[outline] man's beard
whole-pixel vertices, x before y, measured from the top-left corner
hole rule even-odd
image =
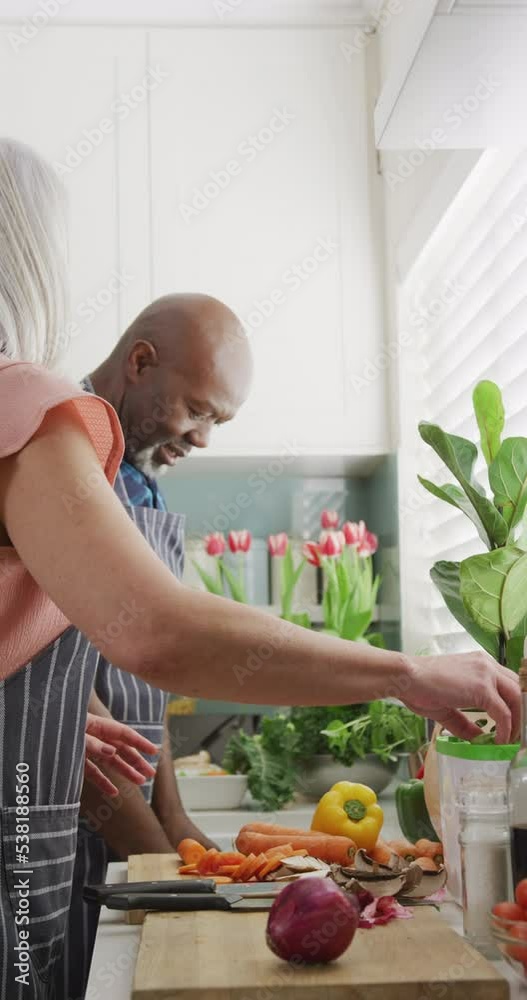
[[[170,467],[165,464],[161,464],[154,462],[153,458],[159,446],[145,448],[138,451],[130,456],[133,463],[139,470],[151,478],[156,478],[164,476],[168,472]]]

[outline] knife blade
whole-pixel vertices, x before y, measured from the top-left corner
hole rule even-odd
[[[257,883],[230,883],[217,885],[212,879],[189,879],[182,880],[90,885],[84,886],[83,897],[87,902],[104,906],[108,897],[143,893],[161,895],[171,894],[202,895],[237,895],[245,897],[264,897],[275,896],[284,888],[284,884],[279,882]]]
[[[232,912],[241,911],[268,911],[274,903],[274,897],[245,897],[234,892],[230,896],[213,893],[186,894],[180,893],[144,893],[132,894],[109,895],[105,901],[105,906],[110,909],[119,910],[144,910],[162,912],[182,912],[211,910]]]

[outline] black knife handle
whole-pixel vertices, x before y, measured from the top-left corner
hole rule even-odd
[[[163,894],[170,893],[197,894],[210,894],[216,892],[216,884],[211,880],[190,880],[159,881],[92,885],[85,886],[83,892],[83,898],[88,902],[100,905],[104,905],[108,896],[127,895],[141,893],[149,893]]]
[[[148,910],[165,912],[175,911],[220,910],[229,911],[231,907],[228,897],[204,893],[192,895],[184,894],[144,893],[140,894],[117,895],[106,897],[105,904],[107,908],[121,910]]]

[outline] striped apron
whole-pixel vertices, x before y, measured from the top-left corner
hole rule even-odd
[[[77,838],[79,803],[84,767],[86,713],[99,655],[82,634],[72,627],[20,671],[0,682],[0,1000],[66,1000],[59,968],[62,963],[71,893]]]
[[[99,908],[85,903],[82,898],[82,889],[85,884],[97,884],[105,881],[108,862],[120,860],[107,845],[99,831],[100,821],[97,816],[80,817],[74,882],[67,933],[67,944],[63,974],[67,1000],[84,1000],[99,920]],[[149,685],[139,678],[121,670],[99,657],[94,687],[98,696],[116,719],[129,725],[157,745],[162,743],[168,694]],[[157,555],[179,579],[182,575],[184,564],[184,517],[148,507],[125,507],[127,512]],[[151,804],[154,779],[150,779],[142,787],[147,803]],[[119,477],[114,488],[122,500],[125,487]],[[111,810],[112,806],[109,801],[102,809]],[[158,758],[149,758],[154,765]]]

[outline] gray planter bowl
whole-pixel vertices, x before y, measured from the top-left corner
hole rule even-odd
[[[373,754],[369,754],[362,760],[358,760],[351,766],[347,766],[337,761],[330,755],[316,755],[304,762],[301,766],[297,780],[297,790],[310,800],[317,801],[335,784],[340,781],[347,781],[365,784],[378,794],[389,785],[398,769],[399,760],[385,763]]]

